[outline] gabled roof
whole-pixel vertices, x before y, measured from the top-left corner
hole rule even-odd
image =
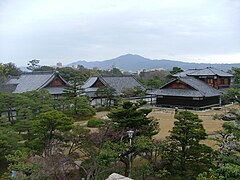
[[[180,73],[178,73],[172,76],[177,77],[194,76],[214,76],[227,77],[231,77],[234,75],[225,72],[221,70],[216,69],[212,67],[206,67],[208,68],[200,69],[190,69]]]
[[[16,93],[21,93],[34,90],[38,90],[43,88],[46,87],[57,75],[64,83],[68,84],[59,74],[57,71],[47,71],[43,72],[37,72],[25,73],[21,75],[16,77],[12,77],[7,80],[4,84],[6,86],[11,86],[15,85],[15,89],[11,92]]]
[[[97,80],[99,80],[105,85],[109,87],[111,87],[115,89],[117,94],[121,94],[122,90],[125,88],[132,88],[138,86],[144,88],[143,86],[135,77],[131,76],[123,76],[125,75],[119,76],[101,75],[102,76],[97,76],[91,77],[86,81],[82,87],[84,89],[85,89],[87,92],[89,88],[93,88],[92,87]],[[95,88],[94,90],[96,90]]]
[[[206,97],[219,96],[222,94],[218,90],[210,86],[202,81],[197,79],[193,77],[179,77],[166,84],[158,90],[155,91],[151,93],[151,94],[167,96],[174,96],[191,97]],[[178,80],[192,87],[192,89],[178,89],[166,88],[169,84],[174,82],[176,81]]]

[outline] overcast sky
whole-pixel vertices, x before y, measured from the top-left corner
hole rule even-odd
[[[127,53],[136,54],[153,59],[163,59],[161,58],[191,62],[226,63],[240,63],[240,0],[0,0],[0,63],[13,62],[18,65],[26,65],[29,60],[35,59],[39,59],[42,65],[55,65],[57,61],[66,64],[79,60],[101,60],[110,59]]]

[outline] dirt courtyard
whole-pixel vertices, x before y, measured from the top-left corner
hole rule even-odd
[[[231,109],[236,108],[234,109],[240,108],[238,105],[226,105],[228,106],[224,106],[217,110],[218,109],[210,109],[202,111],[197,111],[191,110],[191,111],[199,116],[199,118],[203,120],[203,125],[208,135],[211,135],[216,134],[216,131],[221,130],[223,125],[224,121],[220,120],[213,120],[213,115],[216,114],[222,114],[230,110]],[[174,118],[174,109],[168,108],[156,108],[154,107],[152,112],[149,115],[149,117],[153,117],[155,119],[159,122],[159,127],[160,129],[158,134],[153,137],[157,140],[163,139],[170,134],[169,133],[169,132],[172,128],[174,124],[175,119]],[[104,111],[106,112],[98,112],[95,117],[97,118],[101,118],[105,117],[108,112]]]

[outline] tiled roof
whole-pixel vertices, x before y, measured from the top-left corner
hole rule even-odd
[[[121,94],[122,90],[125,88],[132,88],[138,86],[142,88],[144,88],[142,84],[139,82],[132,76],[113,76],[105,75],[107,76],[101,75],[103,76],[91,77],[86,81],[82,87],[84,89],[88,91],[88,90],[90,87],[92,91],[92,86],[98,79],[104,84],[109,87],[111,87],[115,89],[117,94]],[[96,89],[95,89],[93,90],[98,90]]]
[[[142,84],[136,80],[133,76],[102,76],[101,78],[111,87],[115,89],[116,89],[118,95],[119,94],[123,91],[124,88],[129,88],[138,87],[136,86],[144,88]]]
[[[12,77],[3,84],[6,86],[11,86],[15,85],[16,86],[15,89],[11,92],[16,93],[21,93],[34,90],[38,90],[43,88],[47,86],[54,78],[58,73],[59,72],[51,71],[47,71],[43,72],[39,72],[25,73],[17,77]],[[54,91],[52,88],[50,93],[53,92],[59,91],[61,89],[56,90],[56,87]],[[67,83],[60,75],[59,77],[67,84]],[[1,90],[1,86],[0,88]]]
[[[225,72],[221,70],[216,69],[212,67],[208,67],[204,69],[190,69],[180,73],[178,73],[172,76],[177,77],[194,76],[217,76],[215,75],[222,77],[231,77],[234,75]]]
[[[230,74],[225,72],[211,67],[207,67],[207,68],[199,70],[196,71],[188,74],[190,76],[215,76],[215,75],[223,77],[230,77],[234,76]]]
[[[202,97],[202,95],[199,91],[190,89],[160,89],[155,91],[151,94],[166,96],[173,96],[188,97]]]
[[[193,77],[184,77],[186,78],[182,77],[184,78],[179,78],[179,80],[184,82],[185,83],[189,85],[198,91],[202,93],[203,96],[216,96],[220,95],[220,92],[216,89],[211,86],[210,86],[204,82]]]
[[[90,87],[97,81],[98,77],[90,77],[82,86],[83,89],[89,88]]]
[[[180,77],[168,83],[158,90],[155,91],[150,94],[161,95],[176,96],[193,97],[207,97],[218,96],[222,93],[216,89],[210,86],[202,81],[197,79],[193,77]],[[166,88],[165,89],[166,85],[178,80],[179,80],[187,84],[193,88],[194,89],[174,89]]]
[[[175,74],[171,75],[174,77],[185,77],[189,74],[199,70],[201,69],[189,69],[187,70],[186,70],[182,72]]]

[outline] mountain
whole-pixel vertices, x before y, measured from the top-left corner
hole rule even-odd
[[[174,67],[179,67],[185,70],[188,69],[198,68],[197,69],[208,67],[212,67],[225,71],[229,70],[233,67],[240,67],[240,63],[228,64],[220,64],[200,63],[191,63],[179,61],[161,59],[163,60],[152,60],[138,55],[126,54],[113,59],[101,61],[89,61],[91,62],[84,61],[80,61],[74,62],[68,65],[69,66],[73,66],[82,65],[87,68],[91,69],[96,67],[100,69],[105,69],[103,70],[109,69],[114,66],[115,67],[119,68],[125,71],[132,71],[134,72],[140,70],[147,69],[145,70],[164,68],[162,69],[170,70]]]

